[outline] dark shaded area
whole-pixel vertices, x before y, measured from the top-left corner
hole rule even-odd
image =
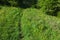
[[[54,10],[51,14],[48,10],[47,15],[56,16],[57,16],[57,12],[60,11],[60,7],[56,7],[52,9]]]
[[[4,5],[11,6],[11,4],[7,1],[2,1],[0,0],[0,5]]]
[[[37,4],[37,0],[18,0],[18,3],[21,8],[26,8],[33,7],[31,6]]]
[[[57,16],[57,12],[60,11],[60,7],[56,7],[54,12],[53,16]]]
[[[32,6],[32,5],[36,6],[34,7],[37,8],[36,3],[37,5],[37,0],[17,0],[16,3],[17,1],[17,6],[15,7],[27,8],[33,7]],[[10,5],[13,5],[8,2],[9,1],[4,1],[0,0],[0,5],[12,6]],[[39,7],[38,6],[38,8],[39,8]]]

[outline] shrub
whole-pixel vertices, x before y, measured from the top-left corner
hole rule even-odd
[[[58,0],[38,0],[37,5],[41,7],[41,8],[45,8],[44,9],[46,13],[46,14],[54,16],[57,16],[57,12],[58,8],[57,10],[58,5],[57,7],[58,2],[57,4]]]
[[[24,37],[22,40],[59,40],[60,38],[60,33],[59,35],[60,31],[59,32],[60,29],[60,19],[59,19],[55,17],[50,16],[43,14],[43,12],[39,10],[35,9],[30,8],[32,9],[28,8],[30,9],[25,9],[23,13],[23,15],[21,19],[22,33]]]
[[[20,36],[21,32],[20,34],[21,30],[20,28],[22,27],[18,25],[20,25],[20,21],[21,17],[20,18],[21,9],[20,8],[10,7],[2,7],[2,9],[0,9],[0,40],[20,40],[20,39],[21,34]]]

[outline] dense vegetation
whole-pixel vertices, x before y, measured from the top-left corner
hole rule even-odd
[[[60,0],[0,0],[0,40],[60,40]]]

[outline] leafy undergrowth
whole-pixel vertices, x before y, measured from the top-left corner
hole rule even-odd
[[[44,14],[46,12],[42,12],[45,10],[41,9],[41,10],[33,8],[29,8],[22,10],[21,8],[11,7],[4,7],[0,8],[0,40],[22,40],[20,39],[25,40],[60,40],[60,19],[56,18],[58,17],[51,16]],[[22,16],[22,14],[23,14],[23,15]],[[23,36],[23,37],[22,38],[22,36]]]
[[[57,18],[52,16],[49,16],[45,14],[42,14],[44,13],[40,11],[35,9],[29,9],[31,8],[24,10],[23,15],[21,19],[21,22],[22,26],[21,24],[22,28],[22,32],[24,36],[25,37],[21,40],[60,40],[60,19]]]
[[[0,0],[0,40],[60,40],[60,18],[59,20],[60,16],[60,0]]]
[[[20,23],[19,25],[20,21],[21,16],[20,18],[21,9],[20,8],[12,7],[2,7],[0,10],[0,40],[19,40],[20,38],[19,39],[20,31],[20,25],[19,27]]]

